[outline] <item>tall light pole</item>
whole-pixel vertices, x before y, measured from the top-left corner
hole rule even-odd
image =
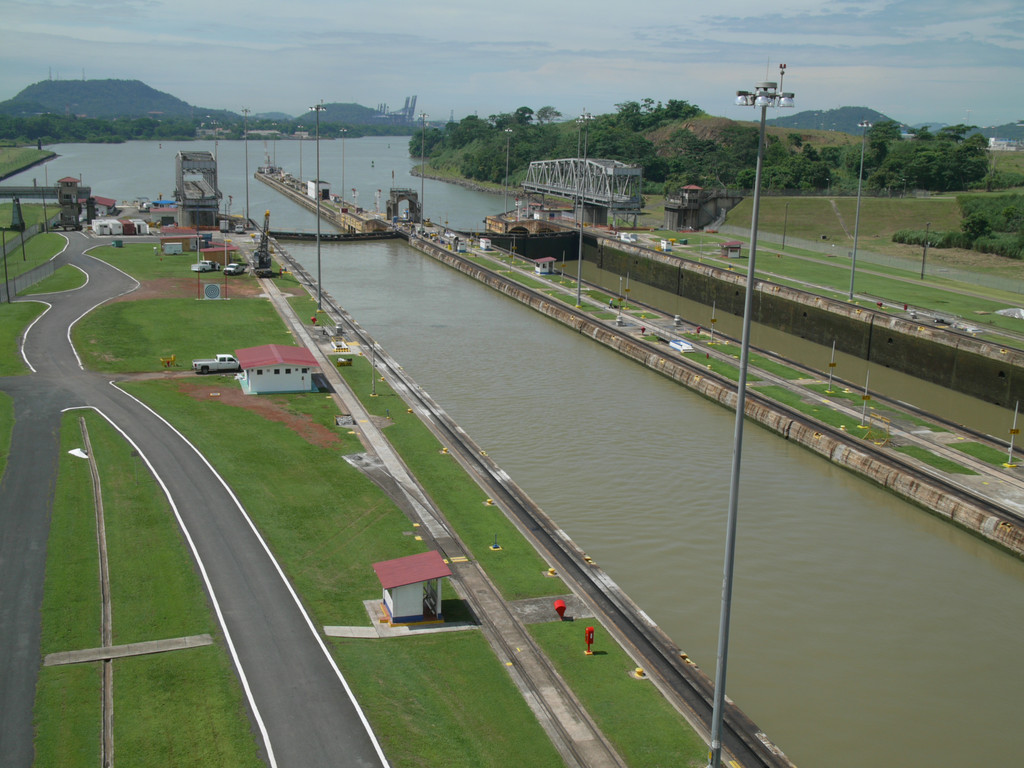
[[[245,167],[246,189],[245,224],[247,228],[249,224],[249,182],[248,159],[248,143],[247,118],[251,111],[249,108],[242,108],[243,117],[243,135],[245,151]]]
[[[926,222],[926,232],[923,247],[922,262],[920,279],[923,280],[925,276],[925,269],[926,259],[929,241],[930,222]]]
[[[314,184],[316,203],[316,214],[317,224],[316,239],[317,261],[317,309],[322,310],[321,250],[321,228],[320,205],[321,200],[320,177],[319,122],[319,115],[325,108],[322,101],[309,109],[315,112],[316,118],[316,178]]]
[[[506,163],[504,183],[503,213],[507,213],[508,209],[507,202],[508,180],[509,172],[509,162],[510,140],[513,129],[507,128],[503,130],[506,134]]]
[[[766,112],[769,106],[794,107],[793,94],[778,91],[776,82],[761,82],[756,84],[754,92],[737,91],[735,105],[760,107],[760,125],[751,228],[749,257],[742,328],[741,354],[738,384],[728,511],[721,612],[713,705],[709,768],[721,768],[721,740],[725,694],[734,569],[739,485],[748,365],[760,193],[764,151]]]
[[[576,308],[582,307],[581,296],[581,277],[583,254],[584,208],[583,188],[587,159],[587,144],[589,129],[589,122],[594,117],[585,110],[577,120],[584,134],[582,162],[578,163],[578,174],[577,183],[579,214],[579,229],[578,262]]]
[[[849,292],[849,299],[853,301],[854,293],[854,287],[856,260],[859,234],[859,223],[861,204],[861,196],[863,176],[866,136],[867,129],[871,127],[871,123],[863,119],[858,125],[862,130],[862,148],[858,181],[858,189],[855,222],[854,244],[852,253],[850,285]]]
[[[785,204],[784,229],[781,248],[783,250],[785,249],[786,235],[788,227],[788,212],[789,204],[788,200]]]
[[[344,205],[345,183],[345,136],[348,130],[342,127],[340,130],[342,141],[342,172],[341,195],[341,199],[342,205]]]
[[[424,231],[425,209],[424,191],[426,154],[425,156],[425,121],[428,116],[425,112],[420,114],[421,122],[421,184],[420,207],[420,213],[421,235]]]

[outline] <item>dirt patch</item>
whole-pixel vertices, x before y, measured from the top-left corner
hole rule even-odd
[[[282,423],[309,443],[318,447],[333,447],[342,441],[336,430],[316,422],[307,415],[290,412],[282,402],[273,396],[245,395],[235,381],[227,382],[199,382],[183,380],[179,383],[179,391],[198,401],[214,399],[227,406],[242,408],[257,414],[268,420]]]
[[[224,288],[225,282],[224,278],[214,279],[207,277],[200,280],[197,288],[197,279],[193,278],[166,278],[148,279],[136,290],[115,299],[115,301],[131,301],[162,298],[196,298],[205,283],[215,282]],[[226,298],[253,298],[262,295],[263,291],[259,281],[251,279],[234,280],[229,277],[226,283],[227,287],[224,293]]]

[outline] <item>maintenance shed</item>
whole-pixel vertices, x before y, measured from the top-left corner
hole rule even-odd
[[[391,624],[401,624],[442,621],[442,600],[441,579],[453,575],[448,565],[437,550],[376,563],[373,567],[382,585],[384,606]]]

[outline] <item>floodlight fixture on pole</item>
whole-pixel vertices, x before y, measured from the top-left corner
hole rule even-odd
[[[583,146],[581,162],[578,160],[577,187],[579,214],[579,231],[576,306],[578,308],[582,307],[581,296],[583,251],[584,213],[584,183],[587,161],[587,146],[589,131],[589,121],[593,120],[593,115],[585,111],[576,120],[583,134]]]
[[[321,264],[321,207],[319,129],[320,113],[326,109],[322,101],[309,109],[315,112],[316,118],[315,138],[316,144],[316,177],[314,185],[316,202],[316,219],[317,223],[316,238],[317,262],[317,307],[318,311],[322,309],[322,287]]]
[[[503,130],[506,134],[506,163],[504,183],[503,214],[508,212],[507,200],[509,167],[509,160],[510,140],[513,129],[507,128]]]
[[[249,227],[249,182],[248,149],[248,142],[247,119],[252,110],[248,108],[242,108],[243,118],[243,133],[245,157],[246,200],[245,213],[245,219],[244,226]]]
[[[858,181],[858,188],[855,221],[854,241],[851,262],[851,270],[849,294],[848,298],[852,301],[854,297],[854,287],[856,260],[859,235],[859,223],[861,204],[861,196],[863,176],[865,151],[867,129],[871,127],[871,123],[863,119],[858,125],[862,130],[862,148]]]
[[[420,225],[421,233],[425,232],[424,228],[425,214],[425,188],[424,184],[425,180],[425,165],[426,161],[425,148],[425,121],[428,116],[425,112],[420,114],[421,122],[421,184],[420,207]]]
[[[347,130],[346,128],[340,128],[339,130],[341,134],[342,144],[342,175],[341,192],[340,199],[343,206],[344,204],[345,180],[345,141]]]
[[[759,208],[764,153],[766,112],[769,106],[789,108],[794,106],[794,94],[780,91],[775,82],[758,82],[753,92],[738,90],[734,104],[740,106],[760,107],[760,121],[745,299],[742,323],[741,355],[737,388],[733,451],[730,480],[721,610],[711,729],[711,743],[708,768],[720,768],[722,746],[721,739],[725,699],[732,594],[735,565],[735,553],[739,486],[749,352]],[[780,75],[784,75],[784,68],[780,68]]]

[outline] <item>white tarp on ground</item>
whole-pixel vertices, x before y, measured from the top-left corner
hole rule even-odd
[[[1010,317],[1018,319],[1024,319],[1024,309],[1020,308],[1009,308],[1007,309],[997,310],[996,314]]]

